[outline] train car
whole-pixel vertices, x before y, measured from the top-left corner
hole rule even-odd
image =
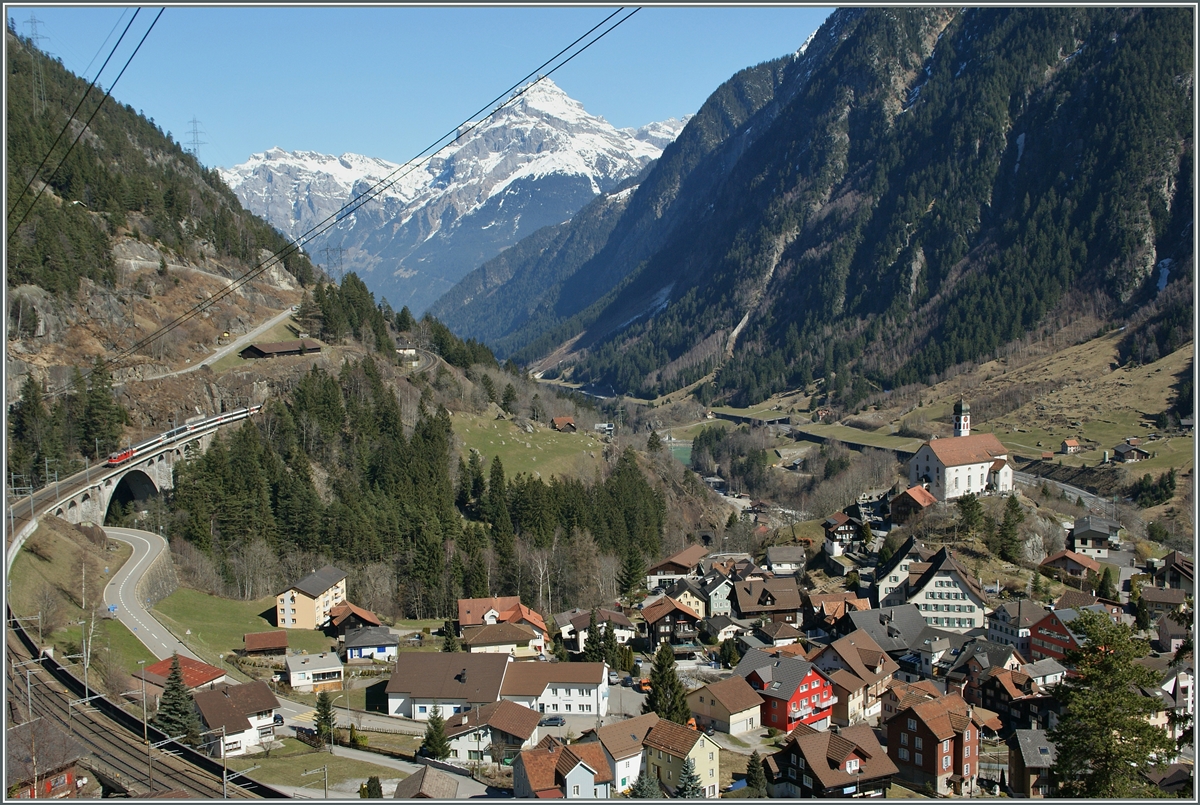
[[[182,437],[199,430],[205,430],[245,418],[261,411],[263,405],[259,404],[248,408],[242,408],[220,414],[183,425],[135,445],[110,453],[105,464],[110,467],[120,466],[164,444],[171,443]]]

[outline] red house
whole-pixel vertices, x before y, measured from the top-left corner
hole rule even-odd
[[[1030,652],[1034,660],[1050,658],[1063,662],[1067,650],[1079,649],[1083,644],[1083,638],[1072,631],[1069,625],[1078,617],[1079,611],[1074,609],[1061,609],[1050,612],[1031,627]],[[1090,605],[1087,609],[1099,607],[1099,611],[1109,614],[1102,605]]]
[[[978,774],[981,720],[976,717],[972,706],[956,693],[912,705],[895,714],[887,723],[887,752],[898,768],[900,778],[919,785],[929,784],[938,795],[953,793],[960,795],[971,793]]]
[[[734,670],[735,674],[744,677],[763,699],[760,724],[790,733],[801,722],[819,730],[829,728],[833,706],[838,700],[829,676],[806,659],[751,649]]]

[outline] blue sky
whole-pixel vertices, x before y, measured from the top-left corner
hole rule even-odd
[[[336,154],[351,152],[401,162],[410,159],[619,7],[582,7],[186,7],[169,5],[112,93],[116,99],[142,112],[185,146],[191,139],[192,118],[199,120],[202,163],[227,168],[271,147]],[[568,94],[619,128],[694,113],[713,90],[738,70],[795,51],[832,11],[816,7],[672,7],[645,7],[551,77]],[[79,76],[92,80],[133,13],[133,7],[7,6],[20,34],[29,36],[31,15],[37,17],[42,48]],[[160,7],[142,9],[99,82],[107,90]]]

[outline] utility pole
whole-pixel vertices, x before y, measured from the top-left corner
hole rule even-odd
[[[327,764],[317,769],[309,770],[304,771],[300,776],[305,776],[321,772],[324,776],[324,799],[328,800],[328,785]]]
[[[29,38],[34,47],[30,51],[33,67],[33,111],[35,116],[39,115],[44,111],[46,104],[45,82],[42,71],[40,40],[47,38],[39,34],[37,26],[41,23],[32,13],[27,23],[30,27],[30,34]]]
[[[327,273],[331,279],[336,278],[336,284],[340,285],[343,277],[342,258],[344,251],[343,247],[340,245],[335,247],[325,246],[322,250],[322,254],[325,260],[325,265]],[[335,261],[331,266],[330,259],[330,254],[335,255]]]
[[[199,129],[199,122],[194,116],[191,122],[191,137],[188,144],[188,150],[196,159],[199,163],[199,146],[207,143],[199,139],[201,133]]]

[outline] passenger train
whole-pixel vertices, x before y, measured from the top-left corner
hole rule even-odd
[[[241,408],[182,425],[150,439],[110,454],[105,464],[110,467],[116,467],[138,458],[163,446],[174,442],[180,438],[198,431],[204,431],[243,419],[259,412],[263,405],[257,405],[246,408]]]

